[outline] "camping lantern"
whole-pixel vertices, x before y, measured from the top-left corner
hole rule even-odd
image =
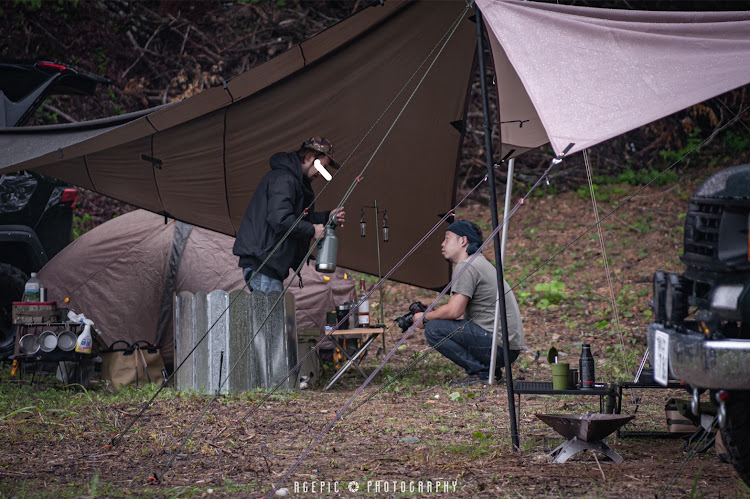
[[[389,238],[388,237],[389,233],[388,220],[387,210],[384,211],[383,220],[383,240],[384,242],[388,242]]]

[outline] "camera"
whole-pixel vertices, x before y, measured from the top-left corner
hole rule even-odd
[[[424,312],[427,307],[422,302],[416,301],[410,304],[409,308],[409,312],[402,316],[396,318],[395,320],[401,329],[403,334],[413,323],[413,317],[415,313],[420,312]]]

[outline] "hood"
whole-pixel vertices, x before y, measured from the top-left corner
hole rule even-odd
[[[301,163],[298,156],[295,152],[288,153],[284,152],[280,152],[273,155],[270,159],[270,166],[272,170],[286,170],[293,174],[297,179],[302,180],[303,174],[302,175]]]

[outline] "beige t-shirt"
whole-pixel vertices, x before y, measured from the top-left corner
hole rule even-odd
[[[451,293],[457,293],[467,296],[469,300],[464,315],[465,319],[472,320],[478,325],[487,331],[492,331],[495,313],[495,305],[497,294],[497,275],[495,267],[480,253],[472,262],[467,269],[459,277],[452,287]],[[509,345],[511,350],[519,350],[523,347],[524,341],[523,325],[518,304],[515,297],[508,284],[504,282],[506,310],[509,338]],[[471,258],[471,257],[455,265],[454,275],[458,274]],[[501,322],[498,317],[497,330],[500,339]]]

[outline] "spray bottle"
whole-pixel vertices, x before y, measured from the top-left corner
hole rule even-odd
[[[92,349],[93,341],[91,333],[91,328],[94,324],[92,320],[85,318],[84,314],[75,314],[75,312],[71,310],[68,314],[68,318],[73,322],[77,322],[84,326],[84,330],[78,337],[75,348],[75,353],[92,354]]]

